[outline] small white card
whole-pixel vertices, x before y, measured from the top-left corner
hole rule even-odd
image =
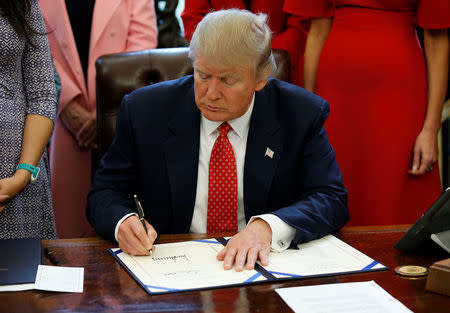
[[[78,267],[69,267],[53,266],[39,265],[36,277],[35,284],[35,289],[41,290],[63,292],[74,292],[81,293],[83,292],[84,276],[84,268]]]
[[[339,312],[352,313],[413,313],[409,309],[373,281],[359,282],[304,286],[274,289],[294,312],[325,313],[335,313]]]

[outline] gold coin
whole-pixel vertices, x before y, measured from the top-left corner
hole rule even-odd
[[[395,268],[395,272],[399,275],[404,276],[415,277],[424,276],[428,274],[428,268],[423,266],[409,265],[405,265],[403,266],[399,266]]]

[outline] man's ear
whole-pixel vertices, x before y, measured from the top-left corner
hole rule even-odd
[[[263,89],[267,82],[270,77],[270,75],[269,75],[263,74],[265,75],[260,75],[263,77],[258,80],[257,79],[255,91],[261,91],[259,90]]]

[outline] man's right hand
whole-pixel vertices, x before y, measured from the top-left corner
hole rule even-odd
[[[157,237],[157,234],[153,227],[146,221],[145,222],[148,230],[148,234],[145,233],[145,230],[141,222],[137,216],[134,215],[127,218],[120,224],[117,237],[120,249],[126,253],[132,255],[150,255],[149,249],[153,249],[153,244]]]

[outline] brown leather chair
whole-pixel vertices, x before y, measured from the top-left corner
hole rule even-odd
[[[155,49],[107,55],[101,57],[96,61],[97,119],[98,143],[98,153],[95,158],[97,163],[103,155],[108,149],[114,137],[116,124],[116,118],[123,96],[140,87],[155,83],[162,81],[175,79],[183,76],[192,74],[193,70],[191,62],[188,56],[188,48],[168,48],[164,49]],[[281,50],[275,50],[273,51],[277,66],[277,70],[272,76],[289,82],[291,77],[290,58],[288,52]]]

